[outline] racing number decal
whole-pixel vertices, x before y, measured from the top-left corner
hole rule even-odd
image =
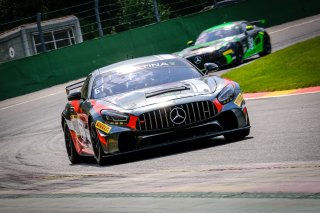
[[[242,102],[244,99],[242,93],[239,93],[237,97],[234,102],[238,107],[241,107]]]
[[[110,133],[111,129],[111,127],[99,121],[97,121],[95,125],[96,128],[108,134]]]
[[[102,84],[101,86],[94,89],[94,93],[97,95],[101,93],[102,91],[103,93],[104,87]]]
[[[249,49],[253,49],[254,47],[254,41],[252,37],[250,36],[248,39],[248,47]]]

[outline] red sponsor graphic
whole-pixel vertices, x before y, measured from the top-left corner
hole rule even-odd
[[[247,108],[245,107],[244,106],[243,111],[246,115],[247,113]]]
[[[245,114],[246,123],[249,124],[248,114],[247,107],[244,107],[243,110],[244,116]]]
[[[84,124],[87,124],[88,122],[88,116],[86,114],[82,113],[80,114],[78,114],[79,119],[82,120]]]
[[[83,155],[93,155],[93,151],[87,147],[84,147],[82,144],[81,146],[81,141],[83,141],[81,137],[78,135],[77,135],[75,131],[71,130],[70,131],[71,137],[75,148],[78,154]]]
[[[108,147],[108,142],[105,136],[101,135],[102,134],[98,131],[96,132],[99,134],[97,134],[100,141],[100,142]]]
[[[71,138],[72,136],[72,141],[77,152],[79,154],[81,153],[81,149],[82,149],[79,143],[78,144],[78,140],[76,132],[72,130],[70,130]]]
[[[234,81],[230,80],[231,79],[224,78],[224,86],[228,86],[226,85],[231,84],[234,86],[235,86],[235,85]]]
[[[80,101],[76,100],[72,100],[74,101],[70,101],[70,103],[73,107],[76,113],[78,113],[82,112],[82,111],[80,107]]]
[[[136,129],[136,124],[138,117],[136,116],[130,115],[129,121],[127,125],[127,126],[131,128]]]
[[[216,98],[213,102],[216,107],[218,111],[218,113],[220,113],[222,109],[223,105],[222,107],[222,103],[221,105],[220,103]]]
[[[94,100],[90,100],[90,102],[94,110],[99,114],[101,114],[101,110],[110,109],[109,107],[103,104],[99,101]]]

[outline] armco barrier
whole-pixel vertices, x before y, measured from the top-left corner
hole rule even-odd
[[[129,58],[162,53],[170,53],[178,51],[186,47],[186,41],[193,39],[203,30],[207,28],[225,21],[267,19],[266,27],[309,16],[318,14],[320,11],[320,0],[247,0],[240,3],[216,9],[147,26],[127,31],[122,33],[88,41],[76,45],[61,49],[18,60],[0,64],[0,100],[24,94],[85,76],[90,72],[97,68]]]

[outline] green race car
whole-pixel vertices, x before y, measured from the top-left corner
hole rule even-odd
[[[211,62],[215,63],[220,67],[231,64],[239,65],[246,59],[254,55],[258,54],[262,56],[269,54],[272,50],[270,37],[264,28],[256,26],[257,23],[264,23],[264,20],[251,22],[244,21],[230,22],[215,26],[204,31],[200,34],[195,42],[191,41],[187,43],[190,47],[183,50],[178,55],[188,60],[201,70],[205,69],[203,64]]]

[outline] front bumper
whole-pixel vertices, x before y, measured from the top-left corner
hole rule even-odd
[[[247,129],[250,128],[248,114],[240,109],[230,109],[232,110],[225,111],[219,114],[214,117],[197,123],[193,123],[192,125],[163,130],[149,131],[134,131],[128,128],[121,128],[121,130],[106,137],[109,146],[103,148],[107,154],[113,154],[124,153],[133,151],[176,143],[206,138],[210,138],[226,134],[227,133],[243,129]]]

